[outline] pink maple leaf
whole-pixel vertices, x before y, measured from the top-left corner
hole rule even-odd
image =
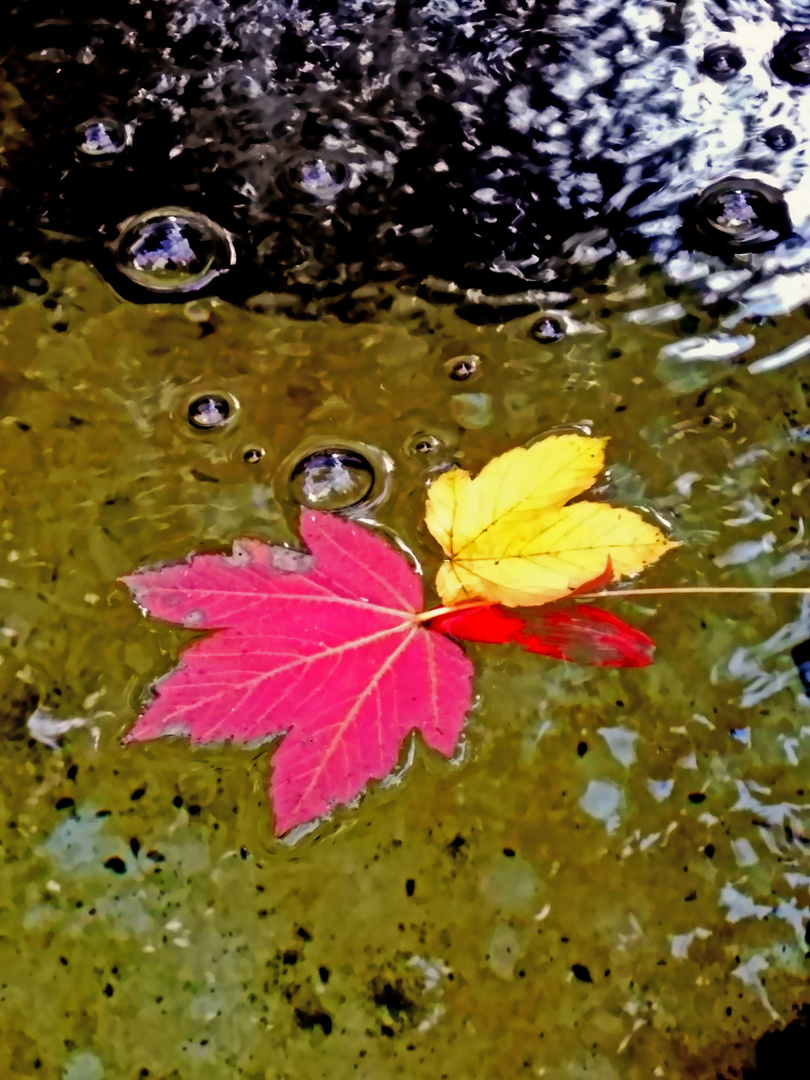
[[[369,781],[386,777],[394,768],[404,739],[417,729],[429,745],[447,757],[453,753],[471,702],[473,667],[459,646],[417,620],[423,601],[421,580],[404,556],[371,531],[330,514],[308,511],[301,516],[301,535],[310,555],[253,541],[238,541],[231,555],[195,555],[186,563],[141,571],[123,579],[140,605],[153,616],[191,628],[218,631],[186,649],[178,666],[155,686],[155,698],[127,736],[128,741],[185,733],[196,743],[220,741],[256,742],[284,734],[273,760],[270,793],[278,836],[358,797]]]

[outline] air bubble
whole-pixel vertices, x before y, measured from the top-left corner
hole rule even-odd
[[[796,142],[795,135],[786,126],[780,125],[769,129],[763,134],[763,139],[769,148],[776,152],[783,152],[793,148]]]
[[[226,426],[232,418],[233,409],[228,399],[221,395],[213,394],[196,397],[189,405],[187,415],[189,424],[200,430],[214,430]]]
[[[750,252],[767,250],[790,233],[789,215],[781,192],[757,180],[732,177],[718,182],[704,191],[696,201],[691,213],[691,221],[701,240],[711,248],[719,248],[734,252]]]
[[[455,381],[466,381],[476,376],[480,370],[480,358],[474,354],[455,357],[447,361],[444,365],[445,370],[451,379]]]
[[[810,31],[794,31],[786,34],[775,47],[771,62],[771,68],[774,74],[779,78],[794,85],[810,85]]]
[[[344,164],[318,157],[299,162],[294,170],[294,178],[297,185],[305,194],[320,202],[329,203],[334,201],[347,185],[348,171]]]
[[[264,449],[259,447],[253,447],[245,450],[243,454],[243,460],[249,464],[255,464],[263,458],[265,453]]]
[[[128,145],[128,135],[125,126],[116,120],[98,118],[87,121],[77,127],[77,150],[84,156],[95,159],[105,159],[122,153]]]
[[[530,336],[540,343],[547,344],[553,343],[558,341],[565,337],[565,330],[561,322],[556,318],[549,316],[543,316],[532,325],[529,331]]]
[[[702,71],[716,81],[722,83],[727,82],[734,78],[745,65],[745,59],[742,53],[738,48],[728,45],[716,45],[706,49],[700,66]]]
[[[424,456],[433,455],[443,448],[444,444],[439,438],[432,434],[424,432],[418,432],[411,437],[408,441],[405,448],[406,452],[409,456]]]
[[[295,465],[290,480],[291,493],[296,502],[308,508],[329,511],[345,510],[362,503],[371,493],[375,483],[375,474],[372,466],[364,456],[353,450],[342,448],[327,448],[310,453]]]
[[[188,293],[200,290],[233,265],[235,258],[233,243],[229,234],[205,215],[177,207],[163,207],[137,216],[123,223],[115,248],[119,270],[134,283],[154,293]]]

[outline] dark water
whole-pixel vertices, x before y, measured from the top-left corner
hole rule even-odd
[[[176,183],[171,190],[144,187],[145,201],[130,207],[111,178],[99,209],[116,229],[76,238],[85,204],[43,180],[38,197],[71,216],[27,233],[29,204],[16,197],[11,237],[37,236],[0,312],[0,664],[4,766],[0,775],[0,1076],[98,1080],[243,1078],[542,1077],[552,1080],[709,1079],[754,1059],[754,1041],[788,1022],[806,995],[810,710],[790,650],[810,638],[810,604],[804,597],[758,595],[628,599],[612,608],[654,638],[659,649],[653,667],[610,671],[553,662],[493,646],[473,650],[479,695],[452,763],[416,743],[403,753],[402,770],[294,844],[273,839],[266,793],[272,746],[191,748],[183,739],[123,747],[152,682],[175,664],[188,634],[143,617],[116,578],[146,564],[227,548],[245,534],[275,542],[295,542],[298,500],[367,501],[369,517],[401,539],[421,561],[430,582],[440,554],[422,525],[425,485],[456,461],[478,471],[494,455],[555,428],[610,436],[609,471],[598,493],[659,517],[683,545],[644,577],[644,585],[805,585],[810,558],[804,523],[810,449],[802,267],[755,266],[743,288],[774,289],[792,310],[752,321],[749,307],[718,303],[698,287],[675,284],[677,260],[650,274],[648,261],[615,259],[550,296],[493,300],[414,272],[333,283],[335,262],[324,275],[238,276],[256,235],[233,217],[202,235],[203,206]],[[68,122],[67,89],[47,111],[38,97],[40,129],[8,88],[7,174],[21,191],[24,162],[50,161],[55,174],[62,144],[42,142],[43,130],[72,129],[95,115],[126,125],[100,60],[93,93],[108,93]],[[97,253],[135,255],[168,290],[136,295]],[[240,283],[255,282],[238,304],[200,293],[199,278],[233,261]],[[129,152],[127,128],[82,129],[80,153]],[[688,55],[704,56],[703,26],[720,5],[684,5]],[[688,255],[708,276],[753,269],[719,255]],[[479,6],[505,41],[527,13]],[[155,206],[178,211],[161,215],[158,234],[129,219]],[[298,178],[321,191],[338,175],[314,165]],[[750,59],[766,33],[733,29]],[[453,44],[474,68],[487,39]],[[785,30],[772,5],[736,5]]]
[[[232,5],[222,0],[89,0],[82,4],[14,0],[3,63],[23,100],[20,116],[29,137],[7,142],[2,197],[6,282],[31,287],[37,274],[15,258],[33,250],[46,259],[67,252],[92,258],[125,296],[206,289],[241,300],[266,288],[294,292],[354,311],[346,293],[372,278],[417,281],[429,274],[493,294],[565,295],[582,275],[601,274],[622,253],[651,258],[677,283],[690,283],[709,305],[731,298],[761,317],[784,312],[810,300],[810,190],[806,99],[810,85],[810,7],[805,0],[432,0],[422,5],[386,0],[252,0]]]

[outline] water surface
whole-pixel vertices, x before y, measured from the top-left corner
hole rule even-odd
[[[183,739],[122,747],[154,680],[173,666],[189,634],[143,617],[116,578],[140,566],[228,546],[241,535],[294,543],[297,511],[288,482],[295,463],[319,447],[344,446],[391,465],[389,490],[371,516],[415,551],[429,580],[440,555],[421,523],[427,481],[451,461],[475,471],[494,455],[555,428],[610,435],[610,468],[599,495],[658,515],[684,546],[644,576],[644,584],[805,584],[810,553],[804,537],[810,384],[800,362],[763,371],[760,362],[808,333],[806,313],[763,325],[725,325],[635,266],[622,269],[562,313],[544,313],[566,332],[534,331],[539,311],[492,326],[464,321],[453,307],[383,287],[363,323],[289,318],[269,295],[241,310],[212,300],[131,306],[82,264],[60,261],[47,274],[48,292],[0,313],[2,564],[0,571],[4,761],[0,784],[5,871],[0,878],[2,1074],[66,1079],[395,1077],[708,1078],[751,1055],[752,1039],[789,1016],[805,991],[810,790],[806,762],[810,715],[789,651],[810,635],[810,605],[795,597],[690,597],[616,601],[611,608],[656,638],[657,662],[648,669],[612,671],[561,664],[493,646],[474,650],[479,696],[456,761],[448,764],[416,742],[401,773],[294,844],[273,840],[265,790],[272,746],[191,748]],[[190,426],[188,405],[200,396],[229,401],[228,423]],[[469,379],[451,378],[458,357],[478,357]]]

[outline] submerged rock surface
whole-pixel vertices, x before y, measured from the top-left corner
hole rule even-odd
[[[464,753],[452,764],[420,747],[403,755],[393,791],[383,783],[292,846],[272,840],[265,788],[271,747],[189,746],[185,739],[122,746],[151,683],[175,665],[190,632],[143,618],[117,579],[139,566],[178,561],[193,551],[227,551],[239,536],[293,542],[300,509],[292,473],[320,447],[390,465],[388,488],[364,513],[416,555],[431,587],[439,552],[421,526],[427,480],[455,461],[475,473],[496,454],[554,428],[611,434],[611,467],[603,495],[671,520],[684,544],[644,584],[804,584],[810,552],[805,532],[810,386],[791,366],[751,370],[803,324],[800,316],[755,328],[747,367],[723,350],[716,319],[674,307],[659,290],[643,320],[626,318],[646,283],[629,273],[566,311],[566,337],[540,341],[535,313],[494,326],[470,324],[456,310],[401,292],[365,323],[299,319],[210,299],[177,306],[126,304],[86,266],[65,260],[51,271],[49,293],[0,312],[2,572],[0,576],[0,834],[6,866],[0,878],[1,1076],[70,1080],[128,1077],[269,1080],[314,1080],[545,1077],[560,1080],[715,1080],[755,1061],[754,1043],[766,1029],[785,1026],[806,994],[810,814],[808,702],[790,653],[810,636],[810,597],[618,598],[611,608],[656,638],[656,662],[647,668],[606,670],[554,662],[505,646],[476,652],[478,704],[467,724]],[[478,358],[473,391],[489,399],[488,415],[453,421],[458,357]],[[685,324],[702,330],[698,356],[655,356],[682,338]],[[309,491],[335,493],[335,471],[310,476]]]

